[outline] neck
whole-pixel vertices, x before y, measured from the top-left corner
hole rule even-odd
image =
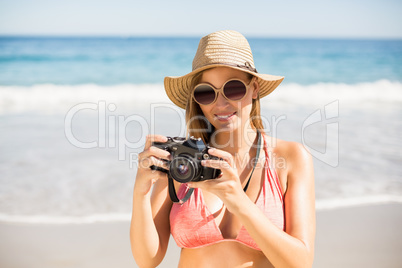
[[[212,135],[211,140],[211,146],[215,147],[222,150],[226,151],[235,156],[243,152],[249,152],[250,148],[255,141],[257,136],[256,130],[249,126],[245,128],[239,128],[233,131],[228,131],[218,130]]]

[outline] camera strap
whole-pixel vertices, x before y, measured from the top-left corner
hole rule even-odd
[[[177,196],[176,191],[174,185],[173,178],[168,174],[168,188],[170,197],[173,202],[182,204],[186,202],[190,197],[194,190],[194,188],[189,188],[189,189],[183,199],[180,200]],[[251,172],[250,176],[244,188],[243,189],[245,193],[248,188],[249,184],[254,171],[259,158],[260,151],[261,147],[260,145],[261,141],[261,134],[259,130],[257,130],[257,134],[258,138],[257,143],[257,149],[256,156],[254,160],[253,168]],[[168,173],[167,171],[165,172]]]
[[[168,174],[168,181],[169,185],[168,186],[169,190],[169,194],[171,199],[174,203],[178,203],[182,204],[186,202],[190,197],[194,190],[194,188],[189,188],[189,189],[183,199],[180,200],[177,196],[174,185],[173,179]]]

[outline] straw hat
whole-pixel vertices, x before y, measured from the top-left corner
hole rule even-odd
[[[228,30],[211,33],[201,39],[195,56],[193,60],[192,68],[192,72],[180,77],[171,76],[164,79],[164,84],[166,92],[172,102],[181,108],[185,109],[188,98],[191,93],[191,86],[192,78],[198,73],[204,70],[215,67],[229,67],[249,73],[256,77],[260,87],[260,98],[270,94],[281,82],[285,77],[266,74],[259,74],[255,68],[252,52],[248,42],[244,36],[235,31]]]

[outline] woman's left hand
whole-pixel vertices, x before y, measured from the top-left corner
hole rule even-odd
[[[207,150],[210,155],[220,158],[219,160],[215,159],[203,160],[201,163],[203,166],[218,169],[222,172],[217,178],[203,181],[195,182],[189,182],[188,186],[192,188],[198,188],[212,193],[219,197],[225,204],[229,211],[231,204],[236,204],[241,196],[244,194],[237,170],[234,166],[234,161],[233,156],[229,153],[225,151],[214,148]]]

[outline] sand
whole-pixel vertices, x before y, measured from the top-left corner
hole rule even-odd
[[[314,267],[318,268],[325,267],[325,268],[340,267],[344,268],[349,267],[358,268],[363,267],[367,268],[374,267],[380,268],[402,267],[402,204],[389,204],[385,205],[375,205],[346,208],[317,212],[316,250]]]
[[[0,223],[0,268],[42,268],[73,267],[78,268],[137,267],[131,253],[129,238],[129,222],[111,222],[107,223],[65,224],[30,224]],[[384,204],[334,209],[317,212],[317,225],[316,248],[314,268],[351,267],[383,267],[402,267],[402,209],[402,204]],[[163,262],[159,267],[177,267],[180,249],[176,245],[172,238],[168,252]]]

